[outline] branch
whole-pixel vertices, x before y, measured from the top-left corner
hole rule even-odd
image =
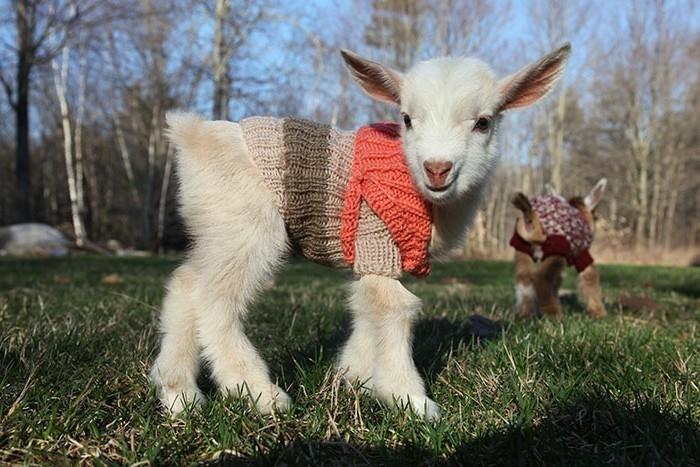
[[[0,73],[0,82],[4,89],[7,96],[8,101],[10,105],[15,112],[17,111],[17,100],[13,99],[14,91],[9,81],[7,81],[2,73]]]

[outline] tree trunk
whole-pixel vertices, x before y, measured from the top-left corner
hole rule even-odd
[[[153,111],[148,139],[147,156],[147,167],[146,186],[144,191],[143,208],[143,234],[144,248],[150,252],[153,248],[153,230],[152,226],[153,200],[153,196],[155,180],[155,167],[156,155],[159,145],[160,120],[159,116],[160,112],[160,108],[157,104]]]
[[[167,199],[170,180],[171,178],[173,162],[173,154],[174,150],[172,146],[168,145],[163,173],[158,211],[157,234],[157,241],[158,249],[161,254],[163,253],[163,241],[165,224],[165,220],[167,208]]]
[[[27,0],[19,0],[16,5],[18,43],[17,94],[15,112],[16,110],[16,178],[17,186],[16,197],[17,219],[20,223],[32,220],[31,203],[30,170],[29,125],[29,86],[33,56],[31,31],[27,15],[29,6]]]
[[[215,14],[215,38],[213,58],[214,91],[213,104],[213,119],[218,120],[227,119],[230,94],[228,58],[228,50],[225,43],[226,35],[224,29],[226,19],[229,9],[229,0],[217,0]]]
[[[66,95],[69,55],[69,49],[66,45],[63,50],[60,70],[56,59],[52,59],[52,67],[54,75],[54,82],[59,103],[64,141],[64,153],[71,208],[71,214],[77,246],[81,246],[85,245],[86,235],[79,208],[76,179],[76,175],[72,152],[72,144],[73,146],[68,106]]]
[[[131,163],[131,159],[128,147],[124,136],[123,131],[119,117],[115,114],[114,116],[115,130],[120,154],[130,188],[131,198],[135,204],[140,204],[140,201],[132,166]]]
[[[555,111],[549,123],[548,134],[548,143],[551,160],[551,183],[559,193],[563,190],[562,184],[561,171],[563,155],[563,144],[564,134],[563,129],[566,106],[565,92],[562,85],[562,89],[558,93]]]
[[[80,79],[78,99],[78,106],[76,114],[75,131],[75,162],[76,184],[76,194],[78,207],[81,217],[85,217],[84,175],[83,146],[82,132],[85,109],[85,98],[87,83],[87,67],[86,58],[84,50],[79,49]]]

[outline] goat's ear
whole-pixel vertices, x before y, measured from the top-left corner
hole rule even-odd
[[[564,197],[560,194],[557,191],[551,184],[547,183],[545,185],[545,193],[550,196],[551,196],[564,200]]]
[[[569,42],[555,51],[548,54],[537,61],[525,67],[516,73],[501,80],[500,85],[500,102],[498,107],[499,111],[503,111],[526,107],[533,104],[545,96],[552,90],[562,74],[567,60],[571,51],[571,47]]]
[[[394,70],[379,63],[364,58],[354,53],[341,48],[341,54],[353,77],[360,85],[367,94],[378,100],[400,105],[400,94],[402,77],[401,73]]]
[[[602,177],[597,183],[593,189],[584,197],[584,202],[589,210],[593,211],[602,199],[607,183],[607,179]]]
[[[519,210],[526,214],[532,211],[532,207],[526,195],[525,196],[522,192],[518,192],[511,198],[511,202],[514,207]]]

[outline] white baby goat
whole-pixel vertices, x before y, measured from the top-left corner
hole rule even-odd
[[[189,114],[171,114],[168,120],[171,138],[178,149],[181,212],[192,235],[194,243],[185,263],[173,273],[163,305],[160,324],[163,336],[160,352],[150,374],[164,405],[173,413],[181,412],[188,402],[200,402],[204,399],[196,383],[201,354],[211,366],[212,376],[222,391],[249,394],[263,413],[288,407],[291,398],[271,380],[266,365],[244,333],[243,320],[248,309],[288,254],[289,242],[285,225],[272,193],[250,155],[239,124],[225,121],[208,122]],[[420,63],[404,74],[346,51],[341,52],[356,81],[373,98],[399,106],[403,119],[402,140],[409,171],[418,190],[433,205],[433,230],[430,248],[431,256],[439,256],[459,245],[473,217],[497,162],[496,132],[504,112],[531,105],[547,94],[561,75],[570,50],[568,44],[512,75],[499,80],[487,64],[472,58],[439,58]],[[377,397],[433,419],[440,417],[440,407],[427,397],[425,387],[412,359],[412,325],[421,307],[421,301],[393,278],[366,274],[352,284],[349,302],[353,315],[353,331],[339,358],[339,366],[348,380],[360,379]]]

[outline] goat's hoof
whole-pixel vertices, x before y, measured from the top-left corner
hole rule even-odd
[[[268,390],[260,393],[256,399],[255,404],[260,413],[267,416],[273,412],[284,412],[288,410],[291,405],[291,397],[283,390],[279,386],[272,384]]]
[[[594,306],[596,307],[592,307],[587,310],[589,315],[590,316],[595,319],[601,319],[607,316],[607,313],[604,307],[600,306]]]
[[[156,388],[158,392],[158,397],[163,406],[171,417],[175,418],[188,409],[195,410],[199,408],[205,400],[204,396],[197,386],[185,383],[179,378],[164,378],[158,366],[154,366],[150,373],[149,378],[151,382]]]
[[[432,422],[438,421],[441,417],[441,410],[439,405],[428,397],[422,396],[410,396],[396,400],[396,404],[400,406],[403,410],[410,410],[417,415],[421,416],[426,420]]]

